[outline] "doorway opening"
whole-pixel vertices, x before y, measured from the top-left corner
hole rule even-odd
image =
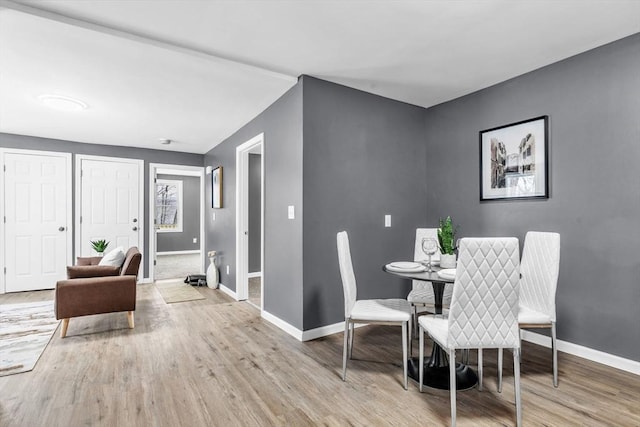
[[[150,164],[149,219],[150,261],[149,276],[152,281],[182,279],[191,274],[203,274],[205,262],[204,239],[204,198],[205,190],[204,171],[202,167],[164,164]]]
[[[265,288],[264,265],[264,134],[260,134],[236,148],[236,245],[237,249],[236,258],[236,291],[238,300],[247,300],[262,311],[264,307],[264,292]]]

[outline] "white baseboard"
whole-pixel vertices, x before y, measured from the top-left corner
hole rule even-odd
[[[219,289],[223,292],[232,297],[234,300],[238,301],[237,295],[236,292],[230,289],[221,283],[219,283]]]
[[[156,255],[158,256],[179,255],[199,254],[201,250],[187,250],[183,251],[173,251],[157,252]]]
[[[153,283],[153,280],[150,278],[146,277],[141,279],[136,283],[139,284],[144,284]]]
[[[558,351],[565,352],[589,360],[632,373],[636,375],[640,375],[640,362],[635,361],[572,343],[561,340],[557,340]],[[551,338],[541,334],[525,330],[522,330],[522,339],[551,349]]]
[[[344,332],[345,321],[321,327],[304,331],[302,341],[307,341],[338,333]],[[354,328],[358,328],[368,326],[368,324],[359,324],[354,324]]]
[[[344,322],[340,322],[333,324],[309,330],[303,331],[293,326],[274,315],[264,310],[262,312],[262,318],[270,322],[290,335],[300,341],[307,341],[338,333],[344,332]],[[356,324],[355,328],[367,326],[367,324]]]
[[[262,272],[251,272],[247,274],[247,277],[250,278],[260,277],[262,276]]]
[[[268,312],[263,310],[261,314],[264,319],[273,324],[287,333],[298,340],[303,342],[303,332],[281,319]]]

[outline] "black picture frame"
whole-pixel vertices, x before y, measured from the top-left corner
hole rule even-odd
[[[545,115],[485,130],[479,131],[480,159],[480,201],[536,199],[549,199],[549,117]]]
[[[223,208],[223,170],[222,165],[218,167],[214,168],[211,174],[212,184],[212,208]]]

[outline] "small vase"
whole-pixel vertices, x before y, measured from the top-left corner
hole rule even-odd
[[[447,269],[456,268],[456,255],[454,254],[441,254],[440,259],[440,267],[444,269]]]
[[[217,267],[215,263],[217,251],[209,251],[208,254],[210,260],[210,264],[207,269],[206,274],[207,286],[212,289],[217,289],[219,284],[219,277]]]

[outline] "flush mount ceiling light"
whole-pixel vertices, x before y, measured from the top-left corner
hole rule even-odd
[[[66,111],[80,111],[88,108],[88,104],[76,99],[62,95],[44,94],[39,96],[38,97],[39,101],[45,106],[59,110]]]

